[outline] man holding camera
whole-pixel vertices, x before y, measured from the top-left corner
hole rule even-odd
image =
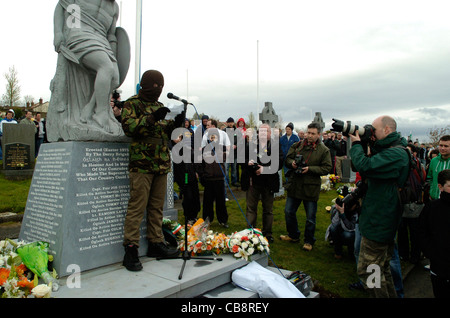
[[[362,202],[361,213],[359,220],[359,227],[362,236],[357,271],[358,275],[366,288],[376,297],[388,298],[397,296],[391,274],[390,263],[394,250],[394,240],[401,218],[401,211],[399,199],[398,187],[404,184],[409,173],[409,159],[407,153],[402,147],[406,147],[407,143],[396,130],[396,123],[394,119],[388,116],[380,116],[373,121],[370,151],[370,157],[365,153],[363,145],[365,139],[362,142],[357,129],[354,135],[350,134],[352,145],[350,152],[353,166],[367,183],[367,192]]]
[[[283,161],[283,154],[279,142],[271,137],[271,127],[267,124],[262,124],[258,131],[258,138],[255,143],[246,145],[246,164],[242,172],[241,181],[242,190],[246,192],[246,201],[247,203],[246,216],[249,223],[252,227],[256,227],[257,219],[258,202],[261,200],[263,212],[262,213],[262,233],[271,244],[274,240],[272,234],[274,193],[279,192],[280,182],[280,178],[278,172],[281,169]]]
[[[328,174],[332,166],[330,152],[320,139],[320,126],[316,123],[310,123],[307,128],[306,139],[298,142],[292,145],[286,157],[285,166],[291,169],[288,173],[288,181],[285,186],[287,193],[285,212],[286,227],[289,235],[281,235],[280,239],[284,241],[298,242],[300,235],[296,214],[299,206],[303,202],[306,213],[306,219],[303,250],[311,251],[315,241],[314,235],[315,229],[317,206],[317,202],[319,198],[321,183],[321,176]]]

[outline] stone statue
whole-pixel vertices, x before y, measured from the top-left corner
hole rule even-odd
[[[110,103],[111,92],[123,83],[130,64],[130,45],[128,37],[124,29],[116,26],[119,13],[119,7],[115,0],[59,0],[54,13],[54,44],[58,57],[56,73],[51,83],[50,88],[52,93],[47,118],[48,141],[125,141],[129,139],[124,135],[120,122],[115,119]]]

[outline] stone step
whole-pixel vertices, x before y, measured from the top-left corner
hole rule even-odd
[[[14,222],[21,222],[23,218],[23,213],[4,212],[1,212],[0,215],[0,225],[1,223]]]
[[[80,285],[77,285],[77,278],[75,274],[63,278],[59,280],[61,286],[58,291],[53,293],[51,297],[60,298],[120,298],[124,297],[131,298],[190,298],[197,297],[231,282],[231,272],[248,264],[246,260],[237,260],[231,254],[221,255],[223,260],[203,260],[199,258],[193,258],[186,261],[182,279],[178,279],[184,261],[180,259],[174,259],[156,260],[155,258],[141,257],[141,261],[143,265],[143,270],[136,272],[131,272],[127,270],[119,263],[81,273],[78,277]],[[264,267],[268,266],[268,257],[264,254],[252,255],[252,259]]]

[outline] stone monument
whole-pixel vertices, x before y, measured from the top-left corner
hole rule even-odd
[[[272,102],[265,102],[265,106],[262,111],[259,115],[259,120],[264,124],[268,124],[272,129],[277,128],[278,121],[279,117],[278,116],[273,108]],[[282,179],[282,169],[278,171],[280,181],[280,185],[279,192],[275,193],[275,196],[280,196],[284,194],[284,189]]]
[[[318,123],[320,127],[320,132],[324,132],[323,131],[325,127],[325,123],[322,118],[321,113],[322,112],[317,112],[316,111],[315,116],[313,120],[313,123]]]
[[[122,84],[128,71],[130,60],[130,44],[126,31],[116,25],[119,14],[119,6],[115,1],[59,0],[54,13],[54,43],[58,58],[55,76],[51,82],[50,87],[52,93],[47,118],[47,138],[49,142],[60,141],[114,141],[127,140],[119,122],[115,118],[110,103],[111,92]]]
[[[2,148],[3,152],[3,173],[7,179],[16,180],[21,180],[31,178],[33,172],[35,156],[35,129],[34,125],[25,125],[5,124],[3,127]]]
[[[110,93],[124,81],[129,65],[130,47],[125,30],[114,27],[119,13],[116,1],[59,0],[55,12],[55,47],[58,54],[57,71],[51,83],[52,93],[47,120],[48,143],[42,144],[37,159],[20,233],[19,239],[27,242],[44,241],[50,243],[49,252],[54,255],[54,266],[60,277],[71,275],[70,265],[77,265],[80,272],[122,261],[124,253],[123,242],[124,221],[127,211],[129,195],[129,138],[125,136],[120,123],[115,118],[109,103]],[[164,217],[175,220],[179,217],[173,202],[173,177],[170,173],[164,209]],[[146,219],[144,218],[140,230],[141,238],[139,254],[144,256],[147,247],[146,232]]]

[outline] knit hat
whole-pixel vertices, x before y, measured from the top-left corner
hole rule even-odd
[[[294,130],[294,126],[292,122],[291,122],[289,123],[288,123],[286,127],[287,127],[291,128],[292,132]]]
[[[201,119],[204,120],[205,119],[209,119],[209,116],[207,115],[203,115]]]
[[[233,122],[234,124],[234,119],[231,117],[229,117],[226,122],[228,123]]]

